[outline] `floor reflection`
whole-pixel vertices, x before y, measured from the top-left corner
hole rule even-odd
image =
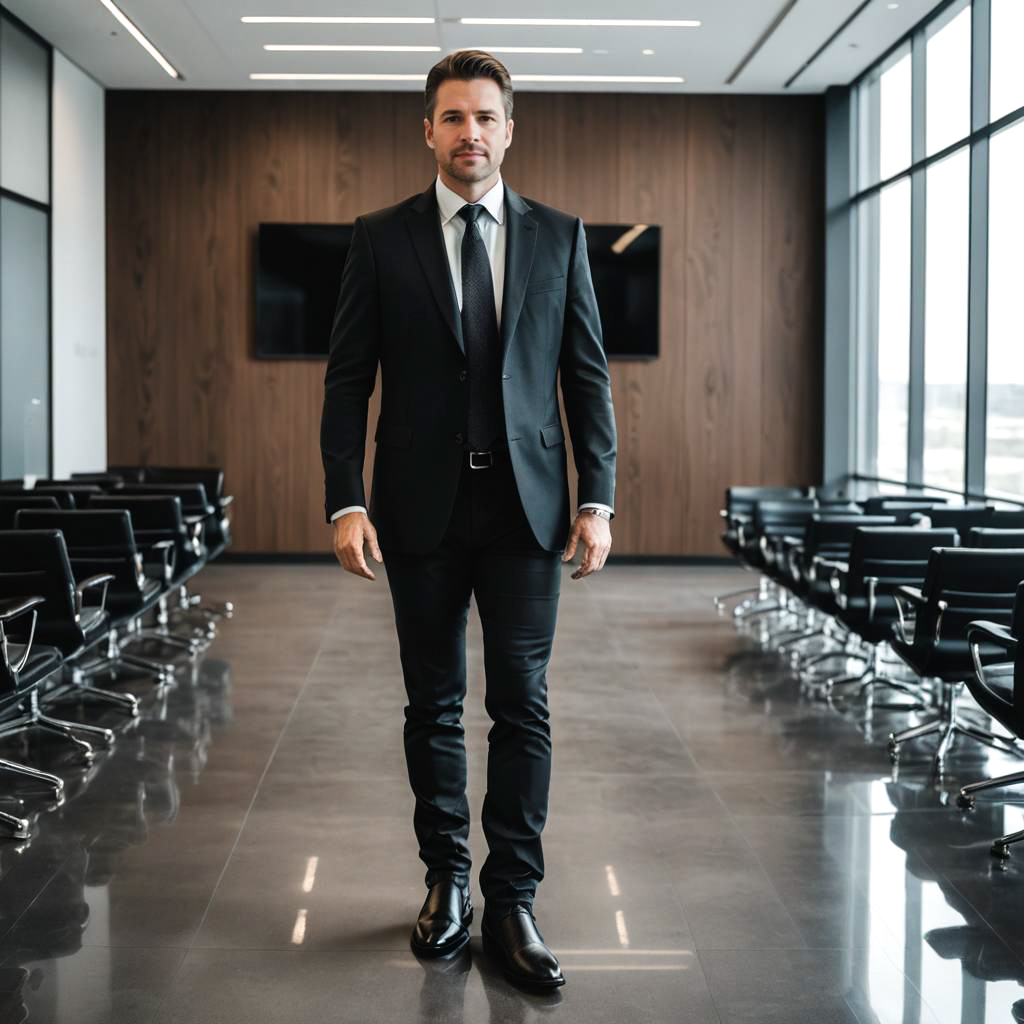
[[[67,762],[56,768],[66,779],[66,797],[56,806],[42,810],[36,797],[22,805],[34,808],[31,837],[0,846],[0,921],[4,923],[3,964],[0,968],[0,1022],[103,1020],[101,1004],[106,995],[137,981],[115,977],[123,959],[110,937],[111,888],[116,885],[121,860],[134,848],[150,842],[156,829],[175,823],[182,809],[182,790],[200,782],[216,727],[231,723],[231,666],[223,661],[209,657],[179,673],[174,686],[144,702],[141,718],[120,728],[114,747],[85,770]],[[78,1019],[75,1007],[87,992],[88,1014]],[[91,944],[83,957],[83,936],[89,928]],[[181,951],[168,951],[175,964],[180,961]],[[4,752],[24,757],[26,748]]]

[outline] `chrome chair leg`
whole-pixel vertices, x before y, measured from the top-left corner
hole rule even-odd
[[[115,739],[114,731],[108,728],[56,718],[41,713],[37,718],[37,722],[42,726],[48,726],[56,728],[69,729],[84,733],[89,736],[93,736],[105,746],[112,745]]]
[[[54,792],[54,796],[60,796],[64,789],[64,780],[56,775],[30,766],[0,758],[0,768],[16,774],[22,775],[47,784]]]
[[[12,838],[25,839],[29,838],[29,823],[28,819],[20,818],[5,812],[0,811],[0,824],[8,829]]]
[[[1024,841],[1024,830],[1023,830],[997,838],[993,843],[990,851],[993,856],[1003,859],[1010,857],[1010,845],[1016,843]]]
[[[984,780],[961,787],[957,797],[957,806],[964,810],[972,809],[976,803],[975,794],[986,790],[1024,783],[1024,770],[1002,776]]]
[[[57,734],[68,740],[80,754],[83,763],[87,765],[92,763],[95,753],[91,744],[74,735],[70,728],[63,724],[52,724],[58,720],[46,721],[39,719],[35,723],[41,730]]]

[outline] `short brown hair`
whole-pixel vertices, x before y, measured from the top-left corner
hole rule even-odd
[[[513,107],[513,91],[510,74],[504,65],[489,53],[479,50],[459,50],[448,55],[432,67],[427,76],[425,90],[425,111],[427,119],[433,122],[434,110],[438,88],[445,81],[451,79],[470,80],[478,78],[489,78],[497,83],[501,91],[506,120],[511,120]]]

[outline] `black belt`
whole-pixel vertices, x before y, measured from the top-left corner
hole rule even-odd
[[[471,469],[489,469],[508,461],[509,455],[507,446],[495,444],[488,450],[481,451],[477,450],[466,450],[467,465]]]

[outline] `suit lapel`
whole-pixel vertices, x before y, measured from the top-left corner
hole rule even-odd
[[[457,301],[452,283],[436,199],[434,182],[409,207],[407,224],[418,260],[445,321],[465,355],[465,347]],[[525,296],[525,290],[532,266],[537,237],[536,222],[529,214],[530,206],[505,184],[506,237],[505,268],[500,329],[503,361],[515,332]]]
[[[530,206],[505,184],[506,240],[505,269],[502,304],[502,315],[500,328],[503,366],[518,322],[524,300],[526,286],[532,266],[537,237],[536,222],[529,214]]]
[[[418,197],[409,209],[407,224],[417,256],[444,319],[464,354],[465,350],[457,301],[452,283],[436,199],[435,187],[432,182],[430,187]]]

